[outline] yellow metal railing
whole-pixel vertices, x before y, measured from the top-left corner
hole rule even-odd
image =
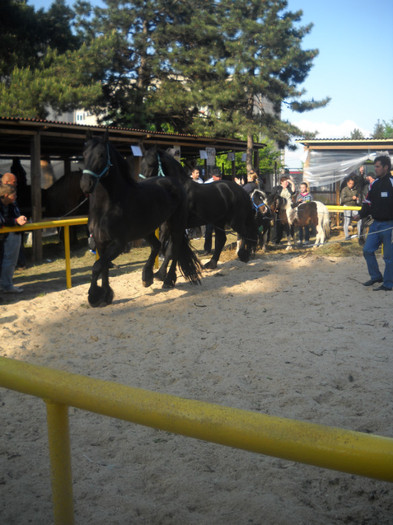
[[[290,460],[387,481],[393,482],[393,439],[385,437],[271,416],[153,392],[25,363],[21,361],[0,357],[0,386],[42,398],[47,402],[47,414],[54,512],[56,525],[73,523],[71,467],[68,421],[68,406],[199,439]]]
[[[23,226],[7,227],[3,227],[0,229],[0,233],[15,232],[30,231],[43,229],[63,227],[64,229],[64,243],[65,255],[66,277],[66,284],[67,288],[72,288],[71,275],[70,241],[69,232],[69,227],[72,226],[87,224],[89,218],[85,217],[78,217],[78,218],[54,220],[52,221],[45,221],[33,223],[28,223]]]
[[[337,212],[346,211],[357,211],[361,210],[361,207],[359,206],[351,206],[331,205],[326,205],[329,211]]]

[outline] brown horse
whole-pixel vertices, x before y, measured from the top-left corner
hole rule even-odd
[[[286,234],[288,242],[287,250],[291,248],[294,236],[294,227],[302,227],[311,225],[315,226],[317,234],[313,248],[323,244],[330,233],[329,216],[329,212],[326,206],[321,201],[310,201],[294,206],[292,202],[278,195],[270,195],[268,198],[268,203],[277,220],[281,221],[283,229]]]

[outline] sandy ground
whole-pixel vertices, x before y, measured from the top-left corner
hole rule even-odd
[[[108,308],[92,309],[87,304],[88,284],[30,299],[23,297],[1,308],[1,355],[89,376],[185,397],[291,418],[393,437],[393,348],[392,293],[374,292],[360,283],[368,278],[363,257],[336,258],[318,255],[318,250],[291,258],[262,256],[246,265],[236,261],[223,262],[217,270],[205,274],[201,286],[196,287],[179,279],[177,288],[164,293],[157,282],[149,289],[142,288],[140,271],[112,278],[115,302]],[[223,447],[72,409],[70,415],[76,524],[246,524],[277,525],[298,524],[393,524],[393,484]],[[0,453],[0,523],[9,525],[48,524],[53,522],[47,446],[45,403],[38,399],[0,388],[1,424]],[[16,284],[23,284],[23,275]]]

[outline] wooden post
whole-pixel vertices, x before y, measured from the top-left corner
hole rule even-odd
[[[40,163],[41,151],[40,134],[38,133],[33,135],[31,143],[31,190],[32,212],[32,221],[36,222],[42,219],[41,183],[41,168]],[[42,243],[42,230],[35,230],[33,233],[33,263],[41,263],[43,258]]]
[[[67,176],[71,174],[71,165],[70,158],[68,157],[64,159],[64,175]]]

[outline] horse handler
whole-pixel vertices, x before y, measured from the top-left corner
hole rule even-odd
[[[389,156],[382,155],[375,158],[374,165],[376,175],[376,179],[366,197],[359,213],[353,217],[356,221],[371,215],[374,220],[370,227],[369,232],[363,250],[363,254],[367,264],[370,279],[364,283],[364,286],[371,286],[375,283],[384,283],[380,286],[374,289],[374,291],[389,291],[393,289],[393,178],[390,174],[391,168],[391,160]],[[383,256],[385,263],[385,268],[384,275],[381,274],[375,254],[376,250],[382,245],[383,243]]]

